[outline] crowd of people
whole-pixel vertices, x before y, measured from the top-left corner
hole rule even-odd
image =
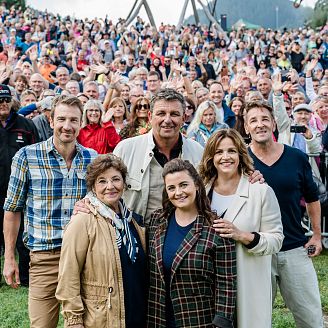
[[[292,30],[242,29],[225,33],[214,25],[186,25],[178,29],[173,25],[163,23],[156,29],[138,17],[134,25],[126,26],[123,18],[114,23],[107,15],[105,19],[83,20],[27,9],[0,7],[0,191],[0,254],[4,253],[3,275],[7,284],[13,287],[29,286],[29,319],[31,328],[57,327],[61,303],[65,326],[77,328],[88,327],[180,328],[219,327],[258,328],[271,327],[272,306],[278,287],[299,328],[324,328],[318,280],[311,259],[321,253],[321,210],[318,187],[322,182],[323,156],[308,158],[307,154],[319,154],[328,148],[328,25],[317,31],[306,27]],[[305,236],[302,220],[305,209],[311,221],[312,236]],[[16,248],[19,255],[18,265],[15,256]]]

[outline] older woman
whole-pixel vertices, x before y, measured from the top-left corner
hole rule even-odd
[[[72,326],[78,328],[104,328],[108,327],[117,328],[145,328],[145,323],[147,288],[146,289],[148,279],[145,250],[145,231],[138,223],[141,217],[130,211],[126,206],[121,197],[126,184],[127,169],[122,160],[112,154],[98,156],[88,167],[86,177],[90,214],[80,213],[73,216],[64,233],[59,268],[58,285],[56,295],[57,299],[62,303],[62,310],[65,320],[65,326]]]
[[[324,96],[319,96],[313,100],[310,104],[313,109],[314,113],[310,121],[310,126],[314,128],[320,132],[323,132],[326,128],[328,124],[328,97]]]
[[[149,245],[150,279],[147,327],[165,328],[186,327],[193,328],[208,327],[233,327],[236,286],[236,270],[235,246],[233,241],[218,236],[212,226],[213,220],[216,216],[211,210],[202,180],[191,163],[177,158],[164,165],[163,175],[165,184],[162,203],[163,208],[154,212],[151,218],[149,226]]]
[[[124,139],[147,133],[150,131],[151,127],[149,120],[150,104],[149,100],[145,97],[141,97],[137,99],[134,105],[132,105],[130,118],[130,123],[123,128],[120,132],[121,139]]]
[[[272,301],[271,293],[271,255],[279,251],[284,237],[282,228],[280,210],[277,199],[271,187],[265,184],[256,183],[250,184],[249,177],[253,171],[252,161],[242,138],[235,129],[224,129],[219,131],[210,138],[205,148],[200,167],[200,174],[206,185],[212,208],[222,219],[216,220],[214,226],[222,238],[231,238],[236,241],[237,249],[237,312],[238,328],[271,328]]]
[[[187,130],[187,136],[193,139],[199,143],[204,147],[207,141],[212,134],[218,130],[223,128],[227,128],[228,125],[220,121],[220,115],[219,111],[217,107],[213,101],[205,101],[199,105],[192,121],[189,126]]]
[[[100,154],[105,154],[113,151],[115,147],[120,140],[120,138],[115,129],[112,123],[108,114],[104,114],[103,108],[101,102],[94,99],[90,99],[84,106],[84,110],[82,118],[82,127],[80,131],[77,139],[79,143],[86,147],[91,148],[95,150]]]

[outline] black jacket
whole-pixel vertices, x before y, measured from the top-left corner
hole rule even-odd
[[[7,190],[11,169],[12,159],[18,150],[23,147],[37,142],[39,141],[39,138],[37,130],[34,124],[31,120],[25,118],[19,115],[15,112],[11,112],[8,123],[5,128],[0,124],[0,198],[5,198]]]

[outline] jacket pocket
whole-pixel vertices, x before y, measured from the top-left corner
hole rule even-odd
[[[100,328],[104,328],[106,327],[107,317],[107,299],[100,299],[96,300],[92,299],[87,299],[83,298],[84,307],[85,311],[83,317],[84,328],[93,328],[95,327]]]
[[[141,190],[141,181],[134,178],[128,177],[127,180],[127,186],[128,190],[139,191]]]

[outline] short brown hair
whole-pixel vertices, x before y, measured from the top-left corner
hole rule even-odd
[[[81,115],[81,121],[82,119],[83,111],[83,107],[82,103],[77,97],[69,95],[60,95],[53,98],[52,106],[50,115],[53,120],[54,118],[55,110],[58,105],[63,104],[69,106],[75,106],[79,108]]]
[[[273,109],[271,105],[268,102],[264,101],[252,101],[250,102],[246,102],[244,109],[244,114],[245,118],[246,116],[251,109],[256,108],[264,108],[268,110],[270,114],[274,121]],[[246,123],[246,120],[245,121]]]
[[[167,88],[165,89],[161,89],[151,98],[150,107],[152,113],[156,102],[159,101],[163,100],[168,101],[176,101],[180,102],[183,112],[184,114],[185,112],[185,108],[186,108],[184,96],[179,93],[175,90],[171,88]]]
[[[226,138],[230,138],[233,142],[238,151],[239,157],[239,174],[250,175],[254,170],[253,161],[249,154],[245,143],[242,137],[239,132],[234,129],[221,129],[212,135],[209,139],[205,147],[202,159],[199,168],[199,173],[205,184],[208,184],[212,178],[216,178],[218,175],[217,170],[214,165],[214,157],[218,146],[222,140]]]
[[[121,173],[123,180],[125,186],[126,184],[127,168],[122,159],[117,156],[113,154],[103,154],[105,155],[100,155],[89,164],[87,168],[86,180],[87,190],[91,191],[96,181],[97,177],[105,171],[111,168],[115,169]]]

